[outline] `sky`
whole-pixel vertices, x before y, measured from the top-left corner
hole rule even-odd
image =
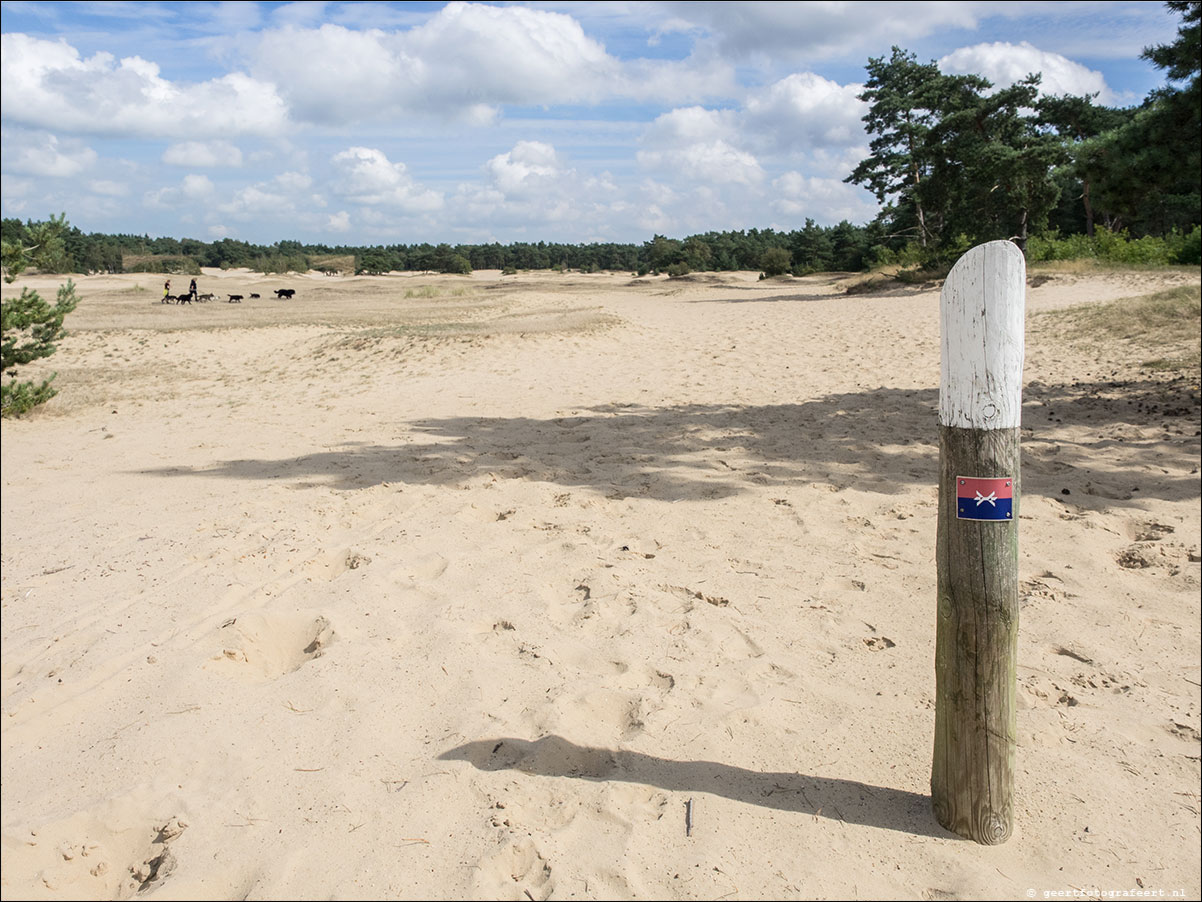
[[[1107,106],[1134,106],[1165,79],[1140,51],[1175,39],[1179,19],[1159,2],[564,2],[530,3],[15,2],[0,2],[0,206],[4,217],[39,220],[61,212],[81,231],[272,243],[283,240],[340,245],[546,241],[570,243],[631,242],[716,231],[869,222],[877,212],[875,198],[843,180],[867,152],[862,93],[866,62],[898,46],[950,73],[978,73],[1001,87],[1037,71],[1048,93],[1094,94]]]

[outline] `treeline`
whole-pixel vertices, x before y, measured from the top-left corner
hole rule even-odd
[[[144,271],[186,273],[199,271],[199,267],[245,267],[259,272],[317,271],[375,274],[396,271],[469,272],[477,269],[660,272],[762,270],[768,250],[785,250],[789,256],[788,270],[797,274],[829,270],[858,271],[875,262],[874,255],[884,251],[878,226],[856,226],[846,222],[827,228],[807,219],[803,229],[785,232],[771,229],[713,232],[677,239],[657,235],[642,244],[622,243],[566,244],[545,242],[500,244],[394,244],[365,247],[280,241],[267,246],[229,239],[215,241],[83,232],[64,223],[60,231],[61,251],[43,264],[58,272],[109,273]],[[7,245],[29,247],[45,224],[5,218],[0,225],[0,236]]]
[[[265,246],[229,239],[212,242],[160,237],[84,233],[53,216],[48,223],[5,219],[0,224],[4,245],[11,247],[51,246],[52,253],[40,261],[42,271],[64,273],[145,272],[199,274],[200,267],[243,268],[265,273],[317,271],[374,275],[394,271],[465,273],[483,269],[511,272],[534,270],[684,274],[708,271],[759,271],[769,275],[862,270],[888,264],[922,267],[932,265],[930,255],[914,241],[898,241],[886,235],[887,223],[881,220],[860,227],[846,222],[826,228],[807,218],[804,228],[787,232],[763,229],[703,233],[678,240],[659,235],[641,244],[603,243],[596,244],[524,243],[383,245],[368,247],[314,244],[284,241]],[[1025,249],[1030,262],[1091,258],[1113,263],[1148,264],[1202,264],[1202,228],[1135,237],[1096,225],[1092,235],[1049,229],[1030,238]],[[42,236],[50,227],[62,239],[51,244]],[[962,235],[951,250],[957,253],[971,245]]]

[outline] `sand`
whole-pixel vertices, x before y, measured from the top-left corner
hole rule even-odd
[[[243,304],[160,305],[161,276],[82,277],[70,335],[50,361],[61,395],[27,418],[3,422],[3,898],[313,898],[504,899],[1021,898],[1146,890],[1199,898],[1199,413],[1197,380],[1153,369],[1130,342],[1075,342],[1047,311],[1141,294],[1166,284],[1197,282],[1197,272],[1059,273],[1029,291],[1020,549],[1021,608],[1015,834],[1004,846],[983,847],[946,833],[930,815],[939,353],[937,284],[848,296],[838,275],[760,282],[750,273],[671,280],[617,274],[330,277],[207,271],[200,291],[246,294]],[[275,300],[276,287],[298,288],[294,301]]]

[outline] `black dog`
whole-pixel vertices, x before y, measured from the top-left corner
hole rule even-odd
[[[274,291],[278,299],[292,299],[295,293],[295,289],[280,289]]]
[[[228,303],[241,303],[243,299],[243,295],[232,294],[227,296],[229,297]]]

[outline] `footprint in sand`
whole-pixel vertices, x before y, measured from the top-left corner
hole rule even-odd
[[[126,899],[158,889],[177,866],[170,846],[188,827],[178,816],[152,820],[134,798],[125,797],[108,801],[96,809],[79,812],[63,820],[40,825],[19,834],[6,831],[3,838],[5,898],[10,888],[21,887],[39,897]]]
[[[327,581],[331,581],[349,570],[356,570],[371,563],[371,558],[352,548],[347,547],[320,555],[306,562],[303,566],[303,571],[308,577]]]
[[[1138,543],[1123,550],[1116,555],[1116,561],[1121,568],[1128,569],[1147,569],[1162,563],[1164,555],[1162,548],[1146,543]]]
[[[515,842],[506,842],[499,852],[481,861],[477,878],[478,887],[483,897],[508,900],[521,900],[532,899],[540,902],[549,898],[554,890],[551,867],[530,838],[524,838]]]
[[[251,677],[271,680],[295,671],[307,662],[321,655],[335,637],[331,623],[326,617],[311,612],[281,613],[254,612],[241,615],[226,622],[219,630],[221,649],[208,666]]]
[[[431,553],[414,559],[407,569],[409,577],[416,581],[426,582],[435,580],[441,577],[448,567],[448,561],[442,556],[436,553]],[[494,513],[489,519],[496,519]]]
[[[1133,523],[1130,530],[1134,541],[1142,543],[1147,542],[1154,542],[1162,539],[1166,536],[1175,532],[1175,528],[1173,526],[1152,521]]]
[[[632,739],[644,731],[646,719],[660,709],[653,703],[645,689],[627,690],[599,686],[569,697],[565,695],[558,697],[553,704],[535,714],[532,721],[539,732],[568,734],[599,746],[612,746]],[[574,767],[582,762],[568,761],[568,767]]]
[[[892,648],[896,646],[895,642],[887,637],[881,636],[871,636],[863,639],[864,644],[872,651],[880,651]]]

